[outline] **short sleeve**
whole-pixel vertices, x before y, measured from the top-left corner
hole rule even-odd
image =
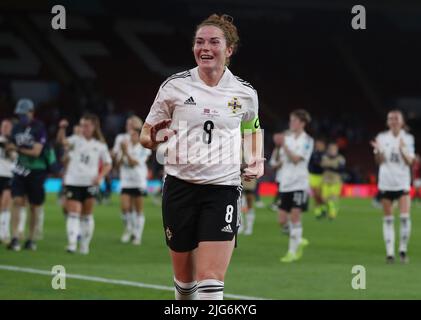
[[[79,138],[79,137],[75,135],[71,135],[70,137],[66,138],[67,141],[70,146],[74,146],[77,142]]]
[[[308,137],[304,140],[304,141],[297,153],[297,155],[301,157],[306,161],[308,162],[310,160],[312,152],[313,152],[313,146],[314,142],[312,138]]]
[[[103,143],[101,150],[100,158],[103,163],[106,164],[112,164],[112,160],[110,154],[106,145],[104,144]]]
[[[171,83],[164,83],[160,88],[158,92],[152,105],[148,115],[146,118],[145,123],[153,125],[162,120],[172,118],[172,114],[171,101],[170,97],[172,85]]]
[[[120,151],[120,148],[122,137],[120,134],[116,136],[112,150],[113,153],[116,154]]]
[[[247,106],[246,112],[243,115],[242,121],[244,122],[248,122],[258,117],[258,108],[259,110],[258,101],[258,97],[257,93],[253,88],[252,91],[250,95],[250,101]]]
[[[407,147],[407,149],[410,156],[413,157],[415,156],[415,143],[414,136],[412,135],[408,135],[407,142],[406,141]]]

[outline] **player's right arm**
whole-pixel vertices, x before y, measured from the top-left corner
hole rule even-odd
[[[386,159],[384,153],[381,149],[381,146],[379,136],[377,136],[376,139],[371,141],[370,143],[373,148],[373,152],[375,159],[376,163],[379,165],[383,163]]]
[[[269,165],[275,170],[277,170],[281,168],[283,163],[282,162],[279,156],[280,149],[279,147],[275,147],[271,155],[270,162],[269,160]]]
[[[130,167],[134,167],[138,165],[139,165],[139,161],[131,155],[128,151],[128,145],[127,141],[125,141],[121,144],[121,148],[122,156],[120,161],[120,165],[123,160],[124,156],[127,160],[127,162]]]
[[[172,100],[173,90],[172,83],[164,83],[160,88],[143,126],[140,136],[140,142],[144,148],[155,150],[159,144],[168,140],[168,139],[177,132],[169,128],[172,122],[172,111],[174,107]]]
[[[67,120],[64,119],[59,122],[59,128],[56,137],[56,142],[59,144],[65,146],[63,147],[68,147],[69,143],[66,137],[66,130],[69,124]]]
[[[153,150],[157,148],[160,143],[165,142],[173,135],[177,132],[169,128],[171,124],[172,120],[170,119],[164,119],[153,125],[146,122],[143,126],[140,136],[140,142],[143,147]]]

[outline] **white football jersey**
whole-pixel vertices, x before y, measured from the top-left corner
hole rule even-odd
[[[277,154],[273,153],[269,162],[270,165],[273,166],[275,165],[277,161],[276,158],[277,156],[279,160],[280,159],[281,153],[281,148],[280,147],[277,151]],[[280,183],[281,179],[281,168],[279,168],[275,170],[275,182]]]
[[[11,178],[13,175],[12,170],[14,165],[14,161],[12,161],[8,156],[7,158],[5,148],[1,145],[6,143],[7,139],[2,136],[0,136],[0,177],[2,177]]]
[[[291,152],[304,159],[296,164],[293,163],[287,156],[283,147],[281,149],[281,157],[282,165],[280,175],[281,181],[280,179],[279,192],[306,191],[309,189],[309,176],[308,165],[313,149],[314,141],[305,131],[297,137],[292,133],[286,133],[284,143]]]
[[[64,180],[65,185],[76,186],[92,186],[94,179],[98,176],[100,163],[105,164],[111,164],[112,161],[106,144],[94,139],[87,140],[82,136],[73,135],[67,139],[69,143],[69,163],[68,163]]]
[[[411,182],[411,168],[405,162],[399,150],[400,140],[402,139],[405,145],[406,151],[410,156],[414,157],[415,155],[414,137],[403,130],[401,130],[398,136],[394,136],[392,132],[390,131],[383,132],[378,135],[376,139],[379,145],[379,150],[384,154],[385,160],[379,167],[378,188],[382,191],[397,191],[404,190],[409,191]]]
[[[188,71],[176,74],[166,80],[161,86],[145,122],[153,125],[162,119],[172,119],[171,129],[177,130],[177,136],[160,145],[157,154],[159,160],[165,154],[164,164],[166,173],[186,181],[197,184],[232,185],[240,185],[241,145],[241,135],[240,126],[242,121],[250,121],[257,117],[258,111],[258,97],[256,92],[250,84],[233,75],[227,67],[217,86],[211,87],[205,84],[200,78],[197,67]]]
[[[130,139],[130,135],[127,133],[119,133],[115,138],[114,144],[112,150],[112,151],[114,154],[118,154],[121,150],[121,143],[124,141],[129,141]]]
[[[146,162],[148,158],[151,154],[151,150],[145,148],[138,142],[135,146],[129,141],[128,148],[128,152],[130,156],[138,162],[138,165],[131,167],[128,162],[127,157],[123,156],[121,150],[118,154],[119,160],[123,157],[123,161],[120,168],[120,178],[121,188],[140,188],[146,190],[147,184],[147,174],[148,170],[147,167]]]

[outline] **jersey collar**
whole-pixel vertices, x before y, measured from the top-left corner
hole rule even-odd
[[[228,84],[230,77],[232,74],[228,67],[225,67],[225,69],[222,77],[218,83],[215,87],[224,87]],[[196,67],[190,70],[192,79],[194,81],[202,83],[204,85],[209,87],[200,77],[198,72],[198,68],[200,67]]]

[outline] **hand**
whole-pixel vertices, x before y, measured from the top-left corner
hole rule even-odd
[[[263,158],[253,158],[255,159],[251,159],[250,164],[243,170],[243,174],[242,175],[246,181],[251,181],[251,180],[260,178],[264,173],[264,162],[267,159]]]
[[[8,152],[17,151],[17,149],[16,145],[15,145],[12,143],[6,143],[5,148],[5,152]]]
[[[69,125],[68,121],[66,119],[62,119],[59,123],[59,128],[63,128],[64,129],[68,127]]]
[[[128,141],[125,141],[121,142],[120,146],[123,153],[123,154],[127,154],[128,148]]]
[[[100,176],[96,176],[98,177],[94,178],[93,182],[92,180],[93,185],[98,186],[99,186],[102,180],[102,177]]]
[[[151,127],[150,131],[151,139],[154,144],[168,141],[169,138],[177,133],[176,130],[170,129],[169,128],[173,120],[169,119],[165,119],[160,121],[153,126]]]
[[[282,133],[277,133],[273,135],[273,140],[275,147],[281,147],[284,143],[284,134]]]
[[[399,142],[399,148],[402,149],[406,147],[406,145],[403,139],[401,138]]]
[[[372,140],[371,142],[370,140],[370,144],[373,148],[375,150],[379,151],[379,144],[376,140]]]

